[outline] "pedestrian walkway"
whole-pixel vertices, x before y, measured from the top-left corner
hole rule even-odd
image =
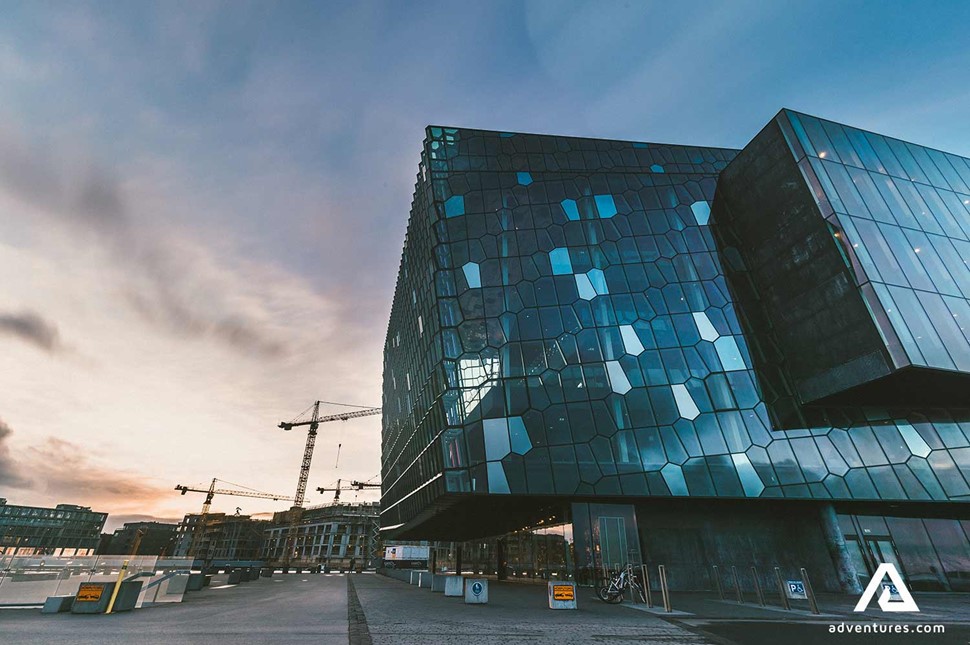
[[[620,642],[668,643],[674,645],[694,645],[724,643],[661,618],[598,601],[592,589],[579,588],[578,610],[549,610],[545,586],[490,581],[489,602],[484,605],[466,605],[461,598],[448,597],[379,575],[354,577],[354,583],[372,641],[376,645],[434,643],[442,645],[544,643],[563,645]]]

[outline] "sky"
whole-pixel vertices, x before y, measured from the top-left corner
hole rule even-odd
[[[425,127],[429,124],[741,148],[780,108],[787,107],[970,157],[970,49],[965,32],[970,2],[707,2],[593,1],[481,2],[7,2],[0,25],[0,496],[17,505],[79,504],[110,513],[108,529],[142,518],[176,519],[201,507],[201,495],[179,496],[174,485],[205,485],[214,477],[278,495],[294,493],[306,433],[277,429],[317,399],[373,406],[381,403],[382,349]],[[307,503],[329,502],[315,487],[375,478],[380,469],[380,420],[369,418],[320,426]],[[213,511],[261,514],[284,508],[285,503],[217,495]],[[374,491],[343,494],[343,500],[375,501]]]

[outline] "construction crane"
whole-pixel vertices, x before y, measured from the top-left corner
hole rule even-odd
[[[315,401],[308,411],[312,410],[309,418],[304,420],[295,420],[288,422],[280,422],[278,426],[286,432],[297,427],[308,426],[307,438],[293,506],[290,510],[290,526],[285,544],[282,565],[287,568],[292,557],[297,533],[302,514],[306,489],[317,433],[320,424],[334,421],[346,421],[351,419],[381,414],[381,407],[369,407],[319,401]],[[337,405],[361,409],[324,416],[320,416],[319,411],[321,404]]]
[[[189,550],[189,555],[194,558],[198,545],[198,541],[210,510],[213,498],[216,494],[268,499],[278,501],[282,500],[293,501],[291,496],[262,492],[251,489],[244,490],[223,488],[216,488],[216,482],[221,482],[245,489],[241,485],[226,481],[213,478],[208,489],[197,488],[181,485],[176,485],[175,490],[181,491],[181,495],[191,492],[205,493],[206,495],[200,514],[195,526]]]
[[[346,490],[355,490],[359,491],[368,488],[381,488],[381,483],[374,483],[354,481],[351,482],[350,486],[342,487],[340,478],[337,481],[336,487],[331,488],[327,487],[318,487],[316,490],[321,493],[335,492],[334,503],[339,502],[340,492]]]

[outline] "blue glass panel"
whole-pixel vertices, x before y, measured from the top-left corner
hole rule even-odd
[[[524,455],[532,449],[532,443],[526,429],[522,417],[512,417],[508,419],[511,451],[520,455]]]
[[[681,466],[672,463],[665,466],[661,469],[661,474],[672,495],[677,496],[688,496],[689,492],[686,483]]]
[[[599,217],[604,218],[610,218],[617,214],[617,210],[615,204],[614,199],[612,195],[607,194],[605,195],[595,195],[594,198]]]
[[[486,459],[490,461],[503,459],[510,451],[508,420],[502,417],[501,419],[487,419],[483,420],[483,432],[485,447]]]
[[[573,271],[568,248],[556,248],[549,252],[549,257],[552,269],[553,275],[563,275],[572,274]]]
[[[610,361],[605,364],[614,393],[622,394],[627,393],[632,387],[622,367],[618,361]]]
[[[589,281],[597,295],[607,295],[609,291],[607,287],[605,276],[603,271],[599,269],[592,269],[587,273]]]
[[[679,384],[672,385],[673,394],[681,417],[688,419],[695,419],[700,413],[695,403],[685,385]]]
[[[746,497],[756,497],[760,496],[765,487],[760,477],[750,461],[747,455],[743,454],[732,454],[731,456],[738,474]]]
[[[445,201],[445,211],[446,217],[453,217],[465,214],[464,196],[460,195],[454,195]]]
[[[585,300],[591,300],[596,297],[597,294],[587,274],[576,274],[575,278],[578,291],[579,297]]]
[[[925,457],[929,456],[931,449],[913,426],[903,423],[897,423],[897,426],[904,440],[912,453],[921,457]]]
[[[732,336],[723,336],[714,341],[715,348],[725,371],[734,371],[747,369],[743,358],[737,344],[736,339]]]
[[[488,488],[488,492],[494,494],[510,494],[509,485],[501,462],[487,462]]]
[[[517,172],[517,180],[519,184],[526,186],[530,185],[533,181],[530,172]]]
[[[654,164],[650,166],[650,170],[653,172],[658,173],[663,173],[665,172],[664,167],[658,164]]]
[[[580,220],[580,215],[577,206],[576,201],[571,199],[566,199],[561,201],[561,206],[568,219],[576,221]]]

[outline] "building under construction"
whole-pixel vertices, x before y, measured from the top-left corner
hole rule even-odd
[[[310,507],[304,510],[295,537],[293,564],[307,564],[338,568],[365,568],[375,566],[381,555],[381,545],[379,535],[379,502],[371,503],[337,504]],[[272,524],[266,528],[261,557],[264,561],[278,562],[282,561],[290,525],[291,511],[275,513]]]
[[[36,555],[79,556],[92,555],[98,546],[101,532],[107,518],[107,513],[93,512],[91,508],[69,504],[59,504],[54,508],[33,507],[8,504],[5,498],[0,497],[0,555]]]
[[[178,527],[174,556],[179,557],[187,557],[191,555],[207,561],[218,560],[259,560],[265,529],[271,524],[266,520],[256,520],[248,515],[228,515],[224,513],[210,513],[204,516],[198,514],[187,514]],[[204,517],[203,525],[199,527],[199,520]],[[196,545],[193,550],[193,539]]]

